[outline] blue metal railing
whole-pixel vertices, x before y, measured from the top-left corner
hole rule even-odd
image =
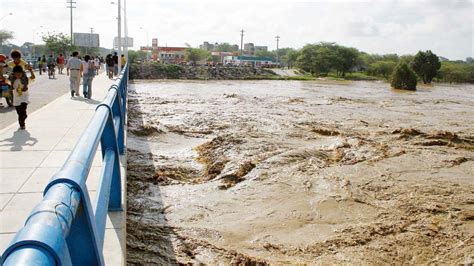
[[[124,154],[124,128],[125,124],[128,77],[128,65],[126,65],[116,83],[110,88],[104,101],[97,106],[95,114],[62,168],[52,179],[45,188],[43,200],[35,207],[27,219],[23,228],[18,232],[10,245],[1,256],[1,265],[105,265],[102,252],[106,221],[108,211],[122,211],[121,192],[120,154]],[[96,203],[92,205],[86,185],[86,181],[100,141],[103,163]]]

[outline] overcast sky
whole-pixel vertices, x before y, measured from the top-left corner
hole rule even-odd
[[[280,47],[300,48],[306,44],[322,41],[336,42],[343,45],[351,46],[370,53],[390,53],[407,54],[429,49],[439,55],[454,59],[463,59],[474,54],[474,41],[473,0],[382,0],[370,1],[351,0],[299,1],[259,0],[221,1],[199,0],[128,0],[127,5],[129,36],[134,37],[136,48],[147,43],[151,44],[151,38],[159,38],[159,46],[184,46],[186,42],[196,47],[204,41],[240,44],[240,30],[245,29],[244,42],[252,42],[258,45],[265,45],[272,49],[276,48],[275,35],[281,36]],[[0,0],[0,19],[10,12],[14,14],[1,20],[0,28],[14,31],[15,37],[12,43],[21,44],[27,41],[40,42],[41,32],[50,31],[69,33],[69,10],[65,0]],[[74,32],[88,32],[92,26],[95,32],[100,34],[101,47],[112,47],[113,38],[117,31],[117,6],[110,4],[111,0],[75,0],[77,7],[74,11]]]

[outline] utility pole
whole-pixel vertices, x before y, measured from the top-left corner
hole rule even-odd
[[[67,2],[69,5],[70,6],[66,7],[70,9],[70,33],[71,45],[73,45],[74,44],[73,39],[73,8],[77,8],[73,5],[77,3],[76,2],[72,0],[67,0]]]
[[[89,43],[89,47],[87,47],[86,48],[86,53],[90,52],[89,51],[89,50],[88,48],[90,47],[92,51],[92,35],[94,32],[92,27],[90,27]]]
[[[128,43],[129,41],[128,36],[128,32],[127,15],[127,0],[124,0],[124,31],[125,35],[126,43],[124,50],[126,62],[128,62],[128,48],[130,44]]]
[[[275,38],[276,38],[277,46],[277,51],[276,49],[277,53],[277,63],[281,62],[280,61],[279,54],[279,42],[280,36],[277,35]]]
[[[240,64],[242,64],[243,48],[243,38],[245,30],[244,32],[243,28],[240,32],[241,32],[241,42],[240,57],[241,57]]]

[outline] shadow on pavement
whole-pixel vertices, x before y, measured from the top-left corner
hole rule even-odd
[[[31,137],[30,133],[26,130],[22,130],[18,129],[18,130],[14,132],[12,137],[2,140],[0,140],[0,146],[4,147],[7,146],[11,146],[10,150],[13,151],[22,151],[24,146],[34,146],[38,141],[35,137]]]

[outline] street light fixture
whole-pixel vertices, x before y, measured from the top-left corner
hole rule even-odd
[[[0,21],[1,21],[7,17],[10,16],[12,16],[14,14],[11,12],[5,15],[1,18],[0,17]]]
[[[146,28],[140,27],[139,29],[144,31],[146,34],[146,40],[147,38],[146,43],[147,47],[149,47],[149,39],[148,30],[144,29]]]

